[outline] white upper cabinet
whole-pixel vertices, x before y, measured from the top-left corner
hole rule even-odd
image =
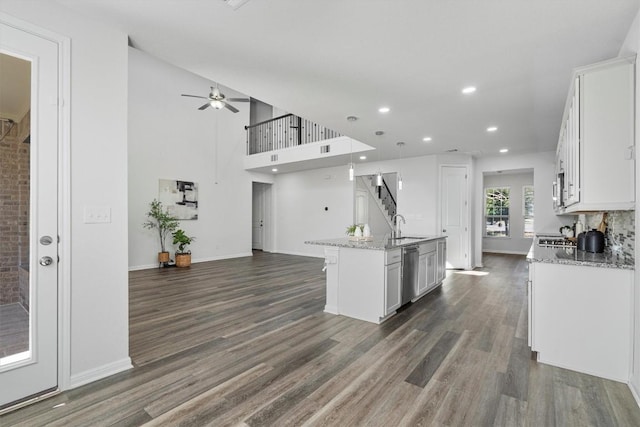
[[[635,57],[608,61],[577,69],[569,93],[564,112],[557,149],[555,206],[558,213],[569,213],[598,210],[628,210],[634,208],[634,74]]]

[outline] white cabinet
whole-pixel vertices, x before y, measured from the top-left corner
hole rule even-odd
[[[532,350],[538,352],[538,361],[544,363],[626,383],[630,378],[632,354],[633,290],[633,270],[541,263],[530,263],[529,298],[529,341]]]
[[[443,281],[446,276],[446,239],[442,239],[437,241],[437,274],[436,280],[438,283]]]
[[[430,242],[420,244],[419,249],[418,280],[416,295],[419,296],[434,288],[440,281],[438,280],[437,255],[438,241],[432,241]]]
[[[401,304],[402,283],[401,282],[402,264],[400,262],[388,265],[385,268],[386,275],[385,288],[385,315],[388,315],[394,312]]]
[[[437,274],[437,255],[436,251],[432,251],[427,253],[427,257],[426,261],[427,263],[426,276],[426,289],[429,290],[433,288],[437,284],[436,280]]]
[[[392,313],[401,306],[402,276],[401,249],[395,249],[386,253],[385,278],[385,315],[388,315]]]
[[[635,200],[633,149],[634,151],[634,78],[635,57],[612,60],[576,69],[565,107],[557,148],[556,165],[556,184],[558,191],[553,195],[557,213],[567,213],[598,210],[626,210],[634,208]]]

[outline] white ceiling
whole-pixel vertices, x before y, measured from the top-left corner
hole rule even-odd
[[[552,150],[555,146],[572,68],[616,57],[640,5],[640,0],[322,0],[251,0],[235,11],[220,0],[56,0],[70,8],[121,29],[129,35],[135,47],[198,74],[290,112],[306,117],[383,150],[380,158],[397,158],[397,141],[404,141],[403,156],[441,153],[452,148],[478,156],[496,155],[501,147],[517,154]],[[477,92],[468,96],[461,94],[462,87],[476,85]],[[382,105],[392,108],[385,116],[376,111]],[[494,134],[485,131],[491,124],[500,127]],[[360,119],[352,124],[346,120],[352,114]],[[432,143],[421,142],[424,135],[433,137]],[[373,135],[377,129],[386,132],[382,137]],[[176,97],[183,90],[176,86]]]

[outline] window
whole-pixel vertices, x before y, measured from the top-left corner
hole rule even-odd
[[[509,232],[510,228],[509,221],[509,199],[510,189],[507,187],[500,187],[496,188],[489,188],[485,189],[485,235],[488,237],[509,237]]]
[[[534,186],[523,186],[523,206],[524,228],[524,238],[534,238]]]

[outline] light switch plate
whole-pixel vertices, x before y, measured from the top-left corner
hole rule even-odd
[[[110,207],[102,206],[84,206],[84,224],[111,223],[111,211]]]

